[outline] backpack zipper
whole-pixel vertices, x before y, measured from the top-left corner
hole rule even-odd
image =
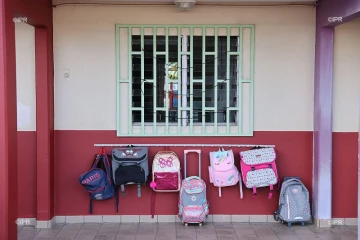
[[[287,199],[288,213],[288,220],[290,220],[290,210],[289,199],[288,194],[286,195]]]
[[[101,187],[95,190],[88,190],[88,192],[95,193],[100,191],[106,187],[104,186]]]

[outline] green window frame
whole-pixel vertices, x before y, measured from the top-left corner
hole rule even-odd
[[[254,25],[128,25],[116,24],[116,112],[117,136],[138,137],[161,136],[253,136],[254,102]]]

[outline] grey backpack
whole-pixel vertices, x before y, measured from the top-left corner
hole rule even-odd
[[[282,185],[279,200],[279,209],[274,212],[274,218],[277,222],[280,219],[282,223],[287,221],[288,226],[291,227],[291,224],[299,222],[304,226],[305,222],[309,222],[311,218],[309,198],[309,194],[308,190],[302,182],[299,177],[289,177],[291,178],[286,178]]]
[[[141,186],[147,182],[149,174],[148,157],[148,147],[130,147],[126,148],[119,148],[113,149],[112,154],[112,166],[114,182],[115,185],[120,185],[121,187],[122,194],[125,195],[125,190],[124,185],[131,184],[137,184],[138,190],[138,197],[142,196],[141,195]]]

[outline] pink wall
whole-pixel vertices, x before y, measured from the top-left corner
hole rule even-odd
[[[206,143],[250,144],[275,144],[278,156],[277,164],[280,177],[297,175],[302,179],[311,193],[312,173],[312,132],[255,132],[254,137],[241,137],[195,138],[159,138],[116,138],[116,131],[56,131],[55,162],[55,215],[61,216],[68,215],[89,215],[89,198],[82,186],[78,182],[78,177],[89,168],[93,157],[99,149],[93,146],[94,143],[184,143]],[[268,189],[259,189],[256,201],[251,200],[252,191],[244,190],[244,199],[239,200],[239,187],[229,187],[223,189],[223,196],[219,199],[217,188],[210,184],[208,175],[209,157],[209,151],[216,148],[202,148],[202,177],[207,184],[207,193],[210,204],[211,214],[271,214],[278,206],[278,191],[272,200],[267,200]],[[142,187],[142,198],[137,198],[136,186],[126,186],[126,197],[120,197],[119,214],[136,215],[150,215],[150,206],[151,190],[148,185]],[[177,214],[177,193],[158,193],[156,197],[156,214],[163,215],[172,215]],[[115,198],[107,201],[95,202],[93,209],[93,214],[116,214],[115,207]],[[197,164],[195,155],[189,159],[189,174],[193,175],[197,174]],[[158,147],[150,147],[149,152],[150,164],[157,151],[165,149]],[[169,148],[176,152],[182,161],[184,148]],[[236,164],[239,168],[239,148],[233,148]]]
[[[97,143],[120,143],[135,142],[144,143],[155,142],[150,138],[130,138],[126,141],[115,137],[115,131],[55,131],[55,215],[61,216],[66,215],[88,215],[88,198],[86,193],[78,182],[78,177],[88,169],[94,155],[99,150],[92,144]],[[280,177],[298,175],[299,174],[311,193],[312,173],[312,132],[255,132],[254,138],[216,138],[217,143],[275,144],[278,156],[277,165]],[[355,189],[357,173],[357,133],[334,133],[333,164],[333,217],[342,218],[355,218],[357,214],[357,197]],[[260,189],[256,201],[251,201],[251,191],[244,189],[244,199],[239,199],[239,189],[235,187],[223,188],[223,198],[218,197],[217,189],[209,183],[207,168],[209,161],[208,154],[211,148],[201,148],[203,166],[202,170],[203,178],[207,182],[208,196],[211,206],[211,214],[271,214],[277,205],[278,195],[276,191],[273,200],[267,200],[268,189]],[[19,217],[35,217],[36,211],[36,171],[35,132],[18,132],[19,158]],[[147,185],[142,188],[142,197],[138,198],[135,186],[127,186],[125,197],[120,197],[119,214],[139,214],[149,215],[151,190]],[[156,203],[156,215],[177,214],[177,193],[162,194],[158,193]],[[115,214],[115,199],[105,201],[94,203],[94,214]],[[168,143],[216,143],[208,138],[166,138]],[[197,174],[197,168],[195,159],[189,157],[189,174]],[[150,162],[156,152],[163,148],[152,146],[149,150]],[[184,148],[171,148],[182,160]],[[239,160],[238,153],[240,149],[234,148],[236,164],[239,168]],[[355,186],[350,188],[345,186]]]

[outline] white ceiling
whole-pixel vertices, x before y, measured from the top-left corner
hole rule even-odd
[[[196,5],[207,4],[214,4],[221,5],[234,4],[245,5],[251,4],[249,5],[272,4],[304,4],[315,3],[317,0],[196,0]],[[120,4],[118,5],[125,4],[164,4],[174,4],[174,0],[53,0],[53,3],[55,6],[61,4],[88,4],[86,3],[94,4],[92,3],[99,4]]]

